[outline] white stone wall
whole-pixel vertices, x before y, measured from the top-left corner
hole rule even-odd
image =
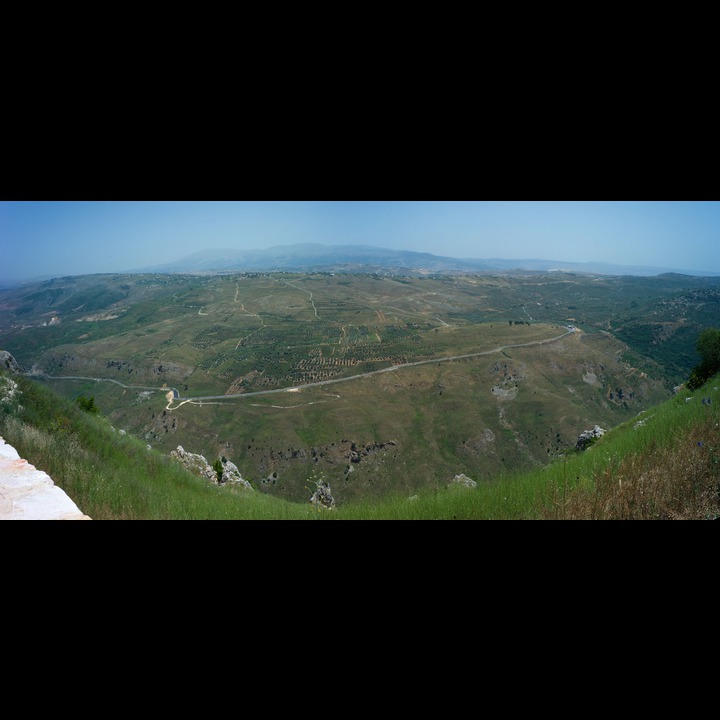
[[[0,520],[87,520],[92,519],[80,511],[76,505],[61,488],[57,487],[49,476],[18,456],[17,451],[0,436]]]

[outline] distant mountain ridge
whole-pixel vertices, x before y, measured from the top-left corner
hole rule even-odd
[[[387,272],[420,275],[440,273],[455,274],[481,272],[537,271],[579,272],[588,274],[650,276],[668,273],[702,276],[716,276],[720,273],[664,268],[649,266],[629,266],[600,262],[587,262],[583,263],[541,259],[459,258],[436,255],[429,253],[361,245],[327,245],[312,243],[305,243],[252,250],[243,250],[227,248],[203,250],[165,264],[141,268],[131,271],[149,273],[243,272],[287,271],[300,272],[334,271],[339,272]]]

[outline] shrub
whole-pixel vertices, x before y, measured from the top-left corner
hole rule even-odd
[[[76,404],[83,410],[90,413],[95,414],[99,413],[99,408],[95,404],[94,400],[94,396],[88,397],[81,395],[76,398]]]
[[[700,363],[693,368],[689,377],[687,386],[689,390],[694,390],[700,387],[711,377],[720,371],[720,329],[714,328],[707,328],[701,332],[697,342],[696,349],[701,358]]]

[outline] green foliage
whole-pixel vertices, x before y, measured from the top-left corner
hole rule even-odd
[[[691,371],[687,383],[687,388],[694,391],[703,385],[704,381],[702,374],[699,371],[697,367]]]
[[[697,351],[701,358],[700,363],[694,367],[690,374],[688,381],[688,388],[693,391],[701,386],[711,377],[715,374],[720,371],[720,329],[714,328],[706,328],[699,336],[696,347]]]
[[[224,472],[223,463],[219,457],[212,465],[213,470],[215,470],[217,477],[218,484],[222,483],[223,473]]]
[[[76,398],[76,404],[84,411],[93,414],[99,413],[99,408],[95,405],[94,396],[87,397],[83,395],[81,395]]]
[[[127,296],[127,292],[120,291],[116,288],[111,288],[103,284],[99,284],[80,291],[73,295],[65,301],[57,306],[59,312],[64,314],[80,311],[86,313],[103,309],[122,300]],[[45,303],[50,305],[52,301]]]
[[[72,431],[72,425],[70,420],[66,417],[56,416],[56,418],[50,422],[48,429],[51,434],[70,434]]]

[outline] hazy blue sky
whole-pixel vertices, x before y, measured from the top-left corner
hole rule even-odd
[[[0,280],[128,270],[173,261],[199,250],[214,248],[260,249],[278,245],[311,242],[326,244],[362,244],[420,251],[459,258],[535,258],[577,262],[600,261],[616,264],[720,272],[720,201],[294,201],[177,201],[14,201],[0,203]]]

